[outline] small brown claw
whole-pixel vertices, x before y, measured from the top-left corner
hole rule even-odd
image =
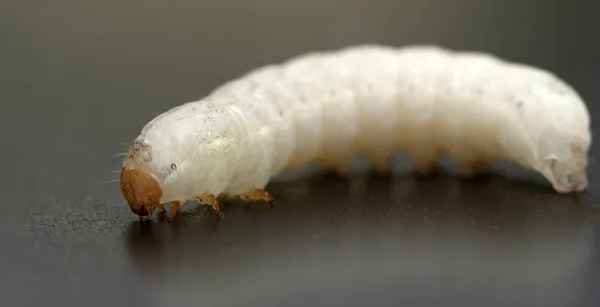
[[[241,195],[241,198],[246,201],[251,200],[260,200],[265,201],[272,205],[276,204],[274,197],[266,191],[262,189],[255,189],[249,193]]]
[[[151,219],[154,211],[155,210],[155,206],[154,208],[150,209],[146,217],[147,219]]]
[[[171,204],[169,212],[168,220],[172,220],[178,211],[178,210],[182,203],[180,202],[182,201],[172,201]]]
[[[220,204],[215,196],[211,194],[205,194],[205,195],[201,197],[197,197],[197,198],[201,203],[212,207],[219,217],[224,218],[224,216],[222,212],[221,211],[221,204]]]

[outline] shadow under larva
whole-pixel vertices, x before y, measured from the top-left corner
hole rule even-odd
[[[211,263],[227,260],[258,261],[262,252],[272,256],[289,248],[303,246],[308,250],[318,251],[330,248],[350,248],[355,241],[381,248],[392,242],[422,246],[433,240],[484,240],[481,242],[496,242],[511,238],[518,241],[539,240],[551,242],[559,237],[578,236],[587,226],[598,222],[598,210],[583,207],[577,196],[565,197],[543,188],[532,188],[525,184],[494,175],[480,180],[462,181],[450,174],[443,174],[424,180],[401,174],[390,176],[377,176],[350,180],[333,176],[312,176],[289,183],[274,183],[267,186],[283,200],[278,207],[254,211],[246,209],[243,202],[234,201],[234,205],[225,205],[232,208],[228,213],[225,220],[221,221],[207,208],[200,205],[183,210],[173,221],[168,221],[164,215],[143,224],[132,222],[126,234],[131,263],[145,274],[163,274],[172,264],[178,267],[185,265],[206,267]]]

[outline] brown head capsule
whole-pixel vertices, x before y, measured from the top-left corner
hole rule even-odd
[[[142,216],[151,216],[151,215],[157,205],[158,207],[163,192],[155,178],[149,173],[141,169],[131,169],[123,167],[120,177],[120,184],[123,195],[127,201],[133,213]]]

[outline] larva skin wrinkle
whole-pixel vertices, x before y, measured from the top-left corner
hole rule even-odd
[[[363,45],[330,52],[317,52],[295,57],[279,65],[271,65],[256,69],[216,89],[205,98],[176,107],[149,122],[137,138],[124,162],[121,187],[134,213],[149,216],[159,204],[171,202],[175,211],[185,201],[198,200],[219,209],[215,197],[224,194],[251,199],[273,200],[263,189],[273,176],[285,170],[294,170],[312,161],[343,174],[348,173],[349,160],[358,155],[364,155],[372,162],[373,168],[381,172],[388,172],[391,156],[395,150],[404,150],[412,157],[417,173],[427,174],[434,171],[440,157],[447,152],[457,165],[462,176],[468,177],[487,171],[489,160],[498,159],[511,161],[543,174],[558,193],[582,192],[587,186],[587,156],[591,141],[589,113],[584,102],[569,85],[547,71],[522,64],[510,63],[488,54],[472,52],[455,52],[434,46],[417,46],[396,48],[374,45]]]

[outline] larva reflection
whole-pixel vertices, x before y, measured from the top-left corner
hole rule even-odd
[[[343,174],[348,174],[348,163],[356,154],[367,157],[376,171],[387,172],[393,151],[403,150],[412,157],[416,172],[423,174],[434,172],[439,158],[447,152],[457,165],[461,176],[468,177],[486,172],[489,161],[498,159],[511,161],[542,174],[558,193],[580,192],[587,188],[587,155],[591,143],[590,118],[586,105],[573,88],[550,72],[527,65],[509,62],[486,53],[453,51],[435,46],[412,46],[397,48],[375,45],[361,45],[334,51],[321,51],[294,57],[283,63],[259,68],[221,86],[202,99],[178,106],[158,116],[145,125],[125,158],[121,175],[121,189],[132,211],[138,215],[150,217],[156,208],[164,210],[162,203],[171,203],[170,218],[174,216],[182,202],[198,200],[220,213],[219,196],[241,197],[245,199],[275,201],[264,189],[269,179],[283,171],[293,170],[311,162]]]

